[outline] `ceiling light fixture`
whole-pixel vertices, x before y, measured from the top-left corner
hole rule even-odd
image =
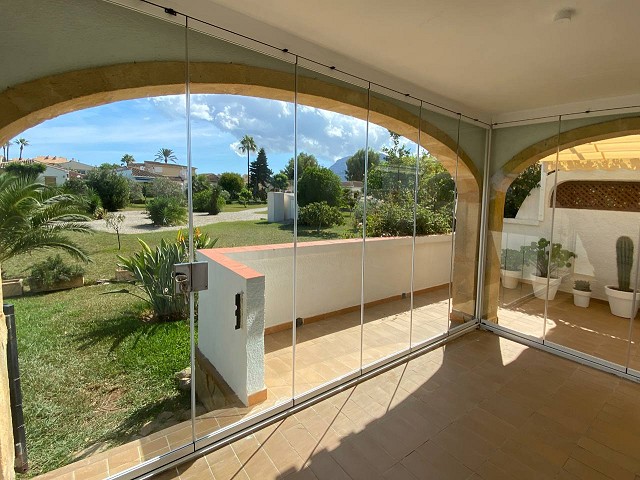
[[[565,24],[570,23],[572,18],[576,14],[576,10],[572,8],[565,8],[560,10],[555,14],[554,18],[554,22]]]

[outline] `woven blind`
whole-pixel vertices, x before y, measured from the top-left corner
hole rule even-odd
[[[640,182],[628,181],[568,181],[557,185],[556,202],[556,207],[561,208],[640,212]],[[550,201],[553,202],[553,196]]]

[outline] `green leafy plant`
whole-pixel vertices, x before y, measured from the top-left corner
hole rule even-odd
[[[109,211],[115,211],[123,208],[129,203],[129,191],[130,185],[128,179],[118,173],[113,165],[104,164],[99,167],[92,170],[86,175],[86,182],[88,186],[98,194],[101,200],[102,207]]]
[[[72,265],[66,264],[58,253],[55,257],[49,256],[44,261],[34,264],[30,272],[30,275],[26,278],[26,282],[29,286],[37,288],[50,287],[60,283],[70,281],[72,278],[84,275],[84,268],[76,264]]]
[[[186,207],[180,199],[173,197],[157,197],[148,201],[146,205],[146,210],[153,224],[157,226],[172,226],[182,224],[186,221],[187,213]]]
[[[330,227],[334,225],[341,225],[343,222],[343,218],[340,210],[336,207],[329,206],[328,203],[323,201],[324,202],[314,202],[300,208],[298,217],[300,225],[301,224],[315,227],[318,233],[322,227]]]
[[[574,286],[573,288],[578,291],[589,292],[591,292],[590,283],[589,281],[583,280],[575,280],[574,282]]]
[[[540,183],[541,167],[539,162],[526,169],[516,177],[507,190],[505,197],[504,218],[515,218],[523,202],[530,194],[533,189],[540,187]]]
[[[219,186],[215,186],[211,189],[211,193],[208,206],[208,213],[212,215],[216,215],[222,211],[226,202],[223,196],[220,194],[222,190]]]
[[[76,242],[64,235],[69,232],[88,233],[93,232],[86,222],[90,219],[84,213],[86,208],[82,199],[75,195],[59,193],[57,189],[53,189],[36,182],[34,176],[17,176],[10,174],[0,174],[0,264],[18,255],[44,249],[62,249],[76,258],[88,261],[88,256]]]
[[[148,184],[146,189],[149,196],[154,197],[166,197],[175,198],[185,201],[185,193],[181,184],[165,177],[154,178],[154,181]]]
[[[207,189],[193,194],[193,208],[195,212],[208,212],[212,194],[211,189]]]
[[[173,264],[182,263],[185,259],[184,247],[180,242],[170,243],[162,239],[160,245],[152,250],[144,240],[138,239],[142,249],[128,258],[117,256],[121,262],[120,267],[132,273],[137,282],[135,286],[143,295],[125,289],[115,293],[128,293],[145,301],[153,311],[155,319],[159,321],[170,321],[184,319],[187,314],[187,305],[184,295],[174,293]]]
[[[631,272],[633,261],[634,247],[632,239],[627,236],[620,236],[616,242],[616,258],[618,282],[618,290],[626,292],[633,292],[630,287],[631,279]]]
[[[243,188],[239,193],[239,199],[243,204],[246,208],[248,201],[250,201],[252,197],[251,193],[247,188]]]
[[[302,207],[315,202],[325,202],[334,207],[339,206],[342,194],[342,190],[340,178],[329,169],[322,167],[311,167],[306,169],[298,182],[298,204]]]
[[[501,267],[503,270],[514,271],[518,271],[522,270],[523,265],[524,261],[522,251],[513,249],[506,248],[508,249],[502,249],[501,254]]]
[[[137,291],[132,291],[125,289],[109,293],[127,293],[145,301],[153,312],[156,321],[171,321],[183,319],[187,314],[187,304],[184,296],[175,292],[173,274],[173,264],[189,261],[188,235],[179,229],[176,242],[172,243],[162,239],[159,246],[154,249],[150,248],[147,243],[138,238],[142,250],[127,258],[118,256],[121,262],[120,267],[130,272],[135,277]],[[201,232],[197,227],[194,231],[194,249],[213,248],[217,242],[217,239],[211,239],[208,234]]]
[[[551,242],[542,237],[538,242],[533,242],[528,246],[521,247],[526,264],[535,267],[536,275],[540,277],[559,278],[559,271],[564,268],[569,268],[571,265],[571,259],[576,257],[575,253],[563,248],[561,243],[556,243],[551,246]]]
[[[121,250],[120,231],[125,219],[125,215],[121,213],[107,213],[104,217],[107,227],[115,231],[117,235],[118,246],[118,250]]]

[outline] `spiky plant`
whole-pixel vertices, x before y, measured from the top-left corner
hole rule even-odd
[[[627,236],[622,236],[617,239],[616,244],[617,276],[618,274],[618,287],[620,291],[631,292],[630,284],[631,280],[631,272],[633,261],[634,247],[632,239]]]

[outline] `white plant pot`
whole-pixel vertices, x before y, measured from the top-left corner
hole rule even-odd
[[[547,282],[547,277],[540,277],[535,275],[531,275],[532,286],[535,297],[544,300],[547,296],[546,292]],[[554,300],[562,279],[558,278],[559,279],[549,279],[549,287],[548,298],[550,301]]]
[[[587,308],[589,305],[592,292],[588,292],[574,289],[573,290],[574,305],[580,307]]]
[[[516,271],[513,271],[501,269],[502,280],[502,284],[504,288],[513,289],[517,288],[519,282],[522,277],[522,273],[520,270]]]
[[[613,315],[626,318],[634,317],[637,315],[640,304],[640,292],[636,292],[636,303],[632,313],[633,292],[626,292],[615,289],[613,286],[605,286],[605,292],[608,299],[611,312]]]

